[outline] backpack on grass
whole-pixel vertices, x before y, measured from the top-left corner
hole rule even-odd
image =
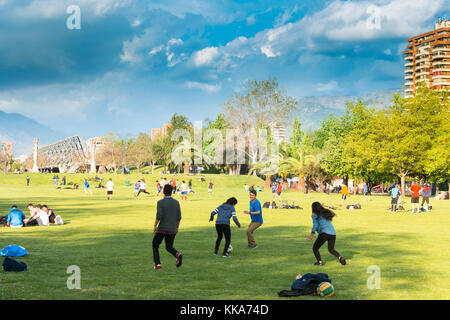
[[[3,262],[3,270],[7,272],[12,271],[18,272],[27,270],[27,265],[23,262],[17,261],[6,256]]]

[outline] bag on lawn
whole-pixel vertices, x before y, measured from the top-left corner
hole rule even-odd
[[[23,256],[28,255],[28,253],[26,249],[20,246],[13,244],[14,245],[9,245],[3,248],[0,252],[0,256],[13,257],[19,257]]]
[[[20,262],[10,258],[6,257],[5,258],[3,262],[3,270],[7,272],[10,271],[17,271],[15,272],[25,271],[27,270],[27,266],[24,262]]]

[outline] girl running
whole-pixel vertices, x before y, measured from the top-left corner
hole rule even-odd
[[[308,240],[312,240],[314,234],[316,231],[319,235],[315,242],[313,246],[313,251],[317,261],[314,265],[322,266],[323,264],[319,251],[320,247],[326,242],[328,241],[328,249],[330,253],[337,257],[342,265],[346,265],[346,261],[335,249],[336,233],[331,221],[336,214],[329,210],[325,208],[318,202],[314,202],[312,205],[312,213],[313,227],[311,232],[308,237]]]
[[[227,251],[231,243],[230,217],[232,217],[236,225],[240,228],[240,224],[237,218],[236,214],[235,207],[238,202],[236,198],[232,197],[227,200],[227,201],[211,212],[210,221],[214,221],[214,215],[217,214],[216,224],[217,238],[214,251],[215,256],[218,252],[221,240],[225,235],[225,245],[223,250],[222,257],[230,257]]]

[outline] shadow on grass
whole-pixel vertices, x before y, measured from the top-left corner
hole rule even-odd
[[[160,248],[163,270],[155,271],[151,269],[153,265],[151,244],[153,235],[148,222],[148,229],[127,229],[125,225],[123,230],[111,229],[70,227],[58,226],[57,234],[36,226],[32,232],[23,233],[20,229],[1,235],[0,247],[15,243],[23,246],[30,252],[29,256],[17,259],[28,263],[28,273],[0,273],[2,287],[0,298],[9,299],[137,299],[278,299],[277,292],[284,289],[289,289],[297,273],[312,273],[323,272],[329,274],[337,291],[336,299],[370,299],[374,293],[367,288],[367,266],[377,265],[390,276],[386,281],[391,281],[390,290],[422,290],[420,283],[410,279],[424,272],[421,264],[407,262],[417,261],[418,252],[409,244],[417,241],[415,234],[375,233],[358,234],[356,230],[347,229],[345,234],[338,234],[336,248],[348,261],[348,265],[342,267],[337,260],[327,252],[326,244],[321,249],[321,255],[326,264],[322,267],[313,266],[314,258],[312,251],[313,241],[306,241],[310,228],[282,226],[272,227],[264,225],[253,233],[260,248],[248,249],[245,228],[232,228],[233,254],[228,260],[212,254],[216,236],[214,226],[181,229],[175,240],[175,247],[184,254],[184,265],[180,268],[175,268],[175,259],[164,250],[164,242]],[[69,265],[78,265],[81,271],[83,290],[68,290],[66,284],[68,276],[66,272]],[[387,299],[395,297],[395,293],[388,293]],[[311,297],[299,297],[295,299],[314,299]],[[48,277],[39,277],[43,271]]]

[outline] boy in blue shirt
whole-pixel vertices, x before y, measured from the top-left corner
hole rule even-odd
[[[263,224],[262,212],[262,208],[260,202],[256,197],[257,193],[253,188],[250,192],[250,211],[244,211],[244,213],[249,214],[251,218],[251,222],[247,230],[248,244],[248,248],[254,249],[258,247],[255,241],[253,236],[253,232]]]
[[[26,219],[26,218],[23,212],[17,209],[17,206],[13,205],[7,217],[7,221],[5,225],[5,227],[23,227],[24,220]]]
[[[398,201],[400,193],[400,188],[399,190],[398,185],[396,185],[389,191],[391,195],[391,211],[395,213],[397,210]]]

